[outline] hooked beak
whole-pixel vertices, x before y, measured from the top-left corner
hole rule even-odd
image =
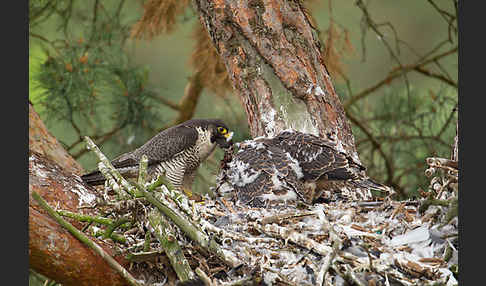
[[[226,140],[219,140],[218,145],[223,149],[229,148],[233,143],[232,138],[234,133],[233,132],[229,132],[224,135],[225,139]]]
[[[224,137],[225,137],[227,142],[231,141],[232,138],[234,133],[233,132],[229,132],[225,134]]]

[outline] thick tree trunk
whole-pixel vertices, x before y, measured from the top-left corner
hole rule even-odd
[[[29,105],[29,267],[42,274],[64,285],[127,285],[126,281],[99,256],[74,237],[47,214],[32,197],[32,191],[36,192],[55,208],[75,212],[81,212],[85,214],[93,214],[91,209],[79,209],[79,206],[84,205],[94,204],[95,196],[92,190],[85,188],[78,175],[83,170],[79,165],[62,147],[55,138],[49,133],[31,105]],[[94,239],[110,255],[114,255],[114,249],[110,244]],[[119,255],[116,259],[121,265],[128,265],[127,261]],[[76,221],[69,221],[80,230],[82,225]]]
[[[64,170],[72,172],[78,175],[83,174],[83,169],[78,162],[73,159],[57,140],[55,137],[50,134],[39,116],[35,111],[32,105],[29,102],[29,151],[36,152],[60,165]]]
[[[317,35],[313,29],[299,1],[275,0],[244,0],[240,1],[224,0],[196,0],[195,4],[201,20],[225,64],[235,91],[239,96],[246,111],[252,136],[271,136],[284,129],[291,128],[336,140],[340,143],[345,151],[359,161],[350,125],[345,116],[344,110],[338,97],[335,92],[328,73],[324,64]]]

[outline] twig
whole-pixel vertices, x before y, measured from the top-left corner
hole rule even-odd
[[[206,286],[212,286],[213,284],[211,280],[207,275],[201,268],[197,267],[195,270],[196,273],[200,279],[204,282]]]
[[[149,252],[150,250],[150,242],[152,237],[151,236],[151,232],[147,231],[145,234],[144,240],[144,244],[143,251],[145,252]]]
[[[142,186],[145,184],[147,177],[148,158],[145,154],[141,157],[139,165],[139,172],[138,181],[137,179],[138,184]]]
[[[366,286],[364,283],[357,278],[355,273],[351,268],[349,265],[345,264],[344,266],[346,270],[345,277],[346,278],[354,283],[359,286]]]
[[[127,254],[125,258],[131,262],[141,262],[149,260],[151,260],[164,254],[164,252],[160,250],[156,250],[158,251],[152,251],[132,253]],[[151,232],[146,232],[149,233]]]
[[[81,222],[94,222],[105,225],[111,225],[113,222],[113,220],[105,217],[97,216],[96,217],[72,212],[63,210],[58,210],[57,212],[59,215],[75,219]]]
[[[35,33],[29,32],[29,36],[32,37],[37,38],[49,44],[55,51],[58,55],[61,55],[61,53],[58,48],[54,45],[55,44],[46,38],[42,36]]]
[[[99,165],[99,170],[103,173],[102,169],[108,169],[108,173],[114,178],[119,185],[124,187],[118,191],[119,196],[120,195],[122,199],[126,199],[130,198],[128,194],[134,195],[134,187],[129,184],[113,166],[106,156],[102,153],[92,140],[87,136],[84,137],[87,144],[87,149],[92,150],[96,155],[99,159],[101,161]],[[114,188],[115,191],[118,188]]]
[[[275,224],[268,225],[261,225],[257,223],[249,223],[250,227],[251,226],[260,232],[275,237],[287,240],[307,249],[315,252],[321,255],[327,255],[332,252],[332,248],[326,245],[319,243],[303,234]]]
[[[314,211],[310,211],[302,212],[291,211],[283,214],[281,214],[265,217],[260,220],[261,225],[276,223],[282,220],[286,220],[291,218],[295,218],[307,216],[316,215]]]
[[[32,196],[48,214],[52,217],[61,225],[65,228],[75,237],[90,248],[99,255],[131,285],[136,286],[141,286],[129,272],[124,268],[114,259],[104,251],[101,247],[91,240],[81,232],[68,222],[63,219],[55,210],[50,207],[47,203],[37,192],[33,191]]]
[[[436,62],[440,59],[447,56],[457,52],[458,48],[457,46],[447,51],[436,56],[426,60],[422,60],[415,64],[410,65],[406,65],[402,67],[401,66],[392,70],[387,77],[374,85],[358,93],[344,102],[343,106],[346,111],[348,111],[350,107],[358,101],[366,97],[371,94],[375,91],[389,83],[393,80],[401,76],[404,72],[408,71],[413,70],[418,67],[422,67],[430,63]],[[401,74],[396,72],[401,69],[402,70]]]
[[[167,106],[176,111],[180,111],[181,107],[178,104],[171,101],[163,97],[157,96],[153,96],[151,97],[157,100],[161,103]]]
[[[356,119],[353,115],[348,113],[347,115],[351,122],[353,122],[356,126],[362,130],[372,143],[375,148],[377,149],[384,161],[387,173],[387,177],[386,181],[388,185],[393,185],[393,186],[396,190],[396,191],[402,195],[404,195],[403,190],[397,186],[396,187],[393,183],[394,171],[393,163],[390,158],[384,151],[381,144],[374,138],[372,133],[364,126],[360,120]]]
[[[444,133],[447,128],[447,127],[451,122],[454,117],[454,115],[456,112],[458,104],[456,102],[456,104],[455,108],[453,108],[448,117],[448,118],[443,126],[437,135],[437,137],[439,137]]]
[[[95,140],[97,145],[101,145],[111,138],[118,132],[125,127],[125,123],[121,125],[116,127],[110,131],[102,135],[92,136],[93,140]],[[72,157],[76,159],[80,157],[90,150],[84,148],[78,152],[74,154],[72,154]],[[68,150],[70,150],[76,146],[77,144],[83,142],[78,140],[72,144],[68,148]]]
[[[332,247],[332,251],[326,257],[323,265],[320,270],[318,274],[318,278],[317,283],[319,285],[324,285],[325,279],[325,277],[331,265],[339,250],[339,243],[338,241],[334,241]]]
[[[229,231],[222,228],[220,228],[212,224],[207,221],[202,219],[200,223],[201,227],[203,230],[211,232],[218,235],[221,239],[225,238],[229,238],[233,240],[235,240],[244,241],[252,244],[259,243],[268,243],[275,242],[275,238],[261,237],[248,237],[241,234],[237,232]]]
[[[385,47],[388,51],[390,55],[399,66],[400,67],[399,76],[403,76],[405,83],[407,91],[407,95],[411,94],[410,93],[410,86],[407,74],[405,69],[403,65],[398,57],[393,50],[389,43],[385,39],[385,35],[377,28],[381,25],[386,25],[387,23],[379,24],[375,23],[369,14],[369,12],[366,6],[362,0],[358,0],[355,5],[363,11],[363,17],[368,27],[372,29],[383,43]],[[394,27],[388,23],[388,26]],[[392,28],[393,32],[395,30]],[[398,48],[398,43],[397,46]]]
[[[333,225],[329,222],[326,216],[323,208],[318,208],[314,213],[317,215],[322,225],[323,231],[328,231],[330,239],[332,242],[332,250],[326,257],[323,265],[320,270],[318,274],[317,283],[319,285],[324,285],[325,277],[327,272],[332,264],[334,259],[342,246],[342,241],[338,234],[335,230]]]
[[[189,264],[182,251],[173,232],[170,228],[168,221],[163,217],[159,211],[153,210],[148,217],[150,224],[152,227],[155,235],[159,241],[161,246],[164,250],[173,268],[176,273],[179,280],[182,281],[193,279],[195,276],[189,265]]]
[[[434,73],[420,66],[416,67],[415,66],[414,70],[420,73],[430,77],[438,79],[448,84],[457,89],[458,88],[458,84],[455,82],[444,76],[443,75]]]
[[[103,238],[112,238],[113,233],[115,229],[126,223],[130,222],[130,219],[126,218],[121,218],[108,226],[103,235]]]
[[[214,254],[218,257],[226,264],[231,267],[235,267],[240,264],[239,260],[231,253],[222,249],[219,245],[215,240],[210,238],[196,227],[196,226],[186,219],[180,214],[155,198],[152,194],[142,188],[140,191],[144,194],[145,198],[152,204],[160,211],[169,218],[191,239],[204,249],[210,253]]]

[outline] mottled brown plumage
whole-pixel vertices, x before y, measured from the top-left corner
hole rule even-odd
[[[346,188],[356,193],[360,199],[371,199],[370,189],[389,190],[386,186],[373,182],[364,172],[365,168],[343,152],[336,143],[313,135],[295,131],[287,130],[272,138],[259,138],[239,143],[239,150],[226,165],[223,170],[224,174],[220,178],[227,184],[222,190],[233,192],[236,198],[240,203],[255,207],[261,207],[266,205],[270,202],[299,200],[310,204],[316,201],[326,191],[340,191]]]

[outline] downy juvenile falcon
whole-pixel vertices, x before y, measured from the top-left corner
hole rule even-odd
[[[230,132],[227,126],[219,119],[192,119],[175,126],[169,128],[157,134],[143,145],[133,151],[120,155],[111,162],[113,165],[125,178],[138,176],[139,164],[142,155],[148,156],[148,166],[147,170],[148,174],[151,178],[155,178],[159,174],[163,174],[176,189],[185,191],[189,195],[191,194],[190,190],[195,177],[195,172],[201,162],[205,160],[214,150],[217,145],[224,149],[232,145],[232,138],[233,132]],[[83,181],[89,185],[99,185],[104,183],[105,179],[101,172],[97,170],[81,176]]]
[[[224,154],[227,162],[223,162],[222,171],[219,176],[219,183],[223,185],[218,189],[223,195],[230,194],[236,202],[252,207],[262,207],[283,201],[301,201],[311,204],[321,197],[323,192],[340,193],[344,190],[350,192],[354,199],[371,199],[370,189],[390,191],[390,187],[374,182],[364,172],[365,168],[343,152],[334,141],[327,140],[313,135],[292,130],[286,130],[271,138],[257,138],[238,143],[239,149],[237,153],[233,155]]]

